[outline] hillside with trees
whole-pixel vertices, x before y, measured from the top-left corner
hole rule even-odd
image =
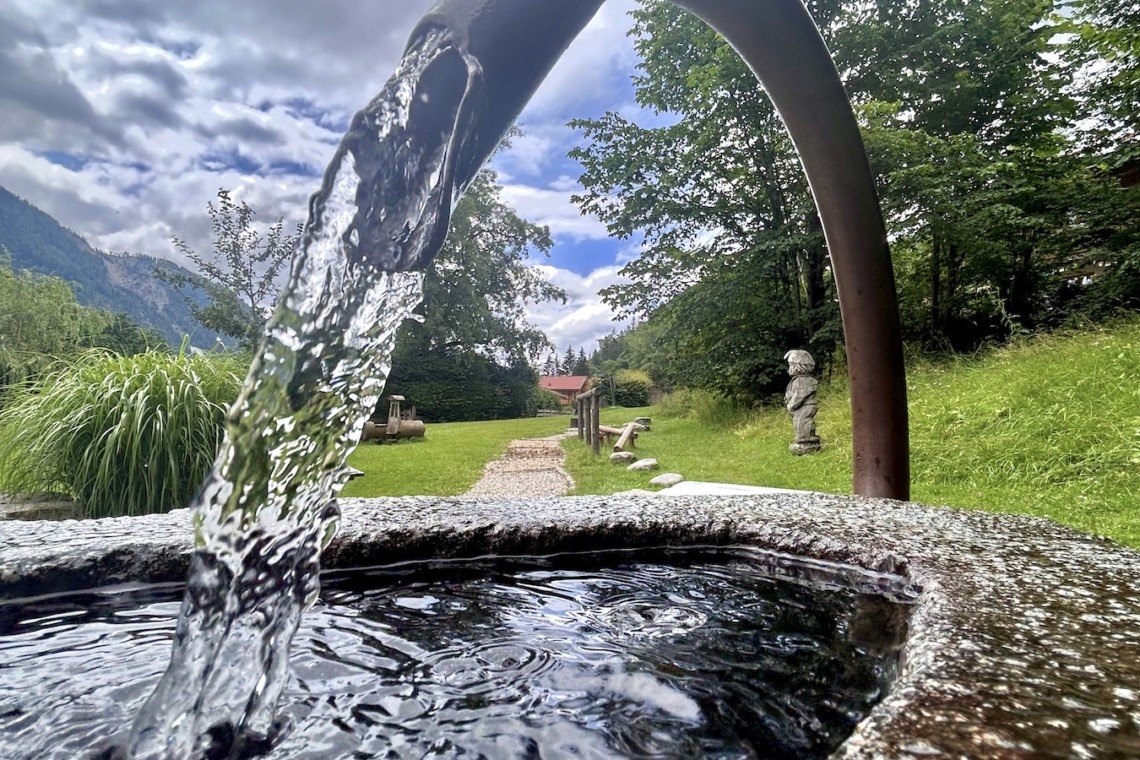
[[[78,304],[124,315],[142,327],[155,330],[168,342],[175,346],[180,344],[184,335],[189,335],[192,345],[208,348],[215,344],[216,334],[202,327],[194,317],[188,304],[178,290],[154,275],[156,267],[180,276],[194,277],[191,273],[172,262],[145,256],[115,255],[93,249],[83,238],[59,224],[54,218],[0,186],[0,248],[6,251],[13,269],[58,278],[69,286]]]

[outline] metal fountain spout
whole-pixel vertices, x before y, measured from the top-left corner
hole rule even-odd
[[[905,378],[895,285],[881,209],[859,130],[835,66],[816,27],[800,0],[673,0],[717,29],[737,50],[766,89],[789,130],[806,173],[824,229],[840,301],[850,378],[854,459],[854,492],[860,496],[909,499],[909,452]],[[424,233],[443,240],[451,197],[460,193],[497,144],[560,55],[601,5],[602,0],[442,0],[423,18],[412,35],[409,50],[426,35],[443,34],[467,57],[440,64],[431,84],[435,93],[451,93],[452,101],[428,105],[442,115],[437,141],[448,154],[440,187],[449,202],[438,204],[436,214],[424,223]],[[387,262],[399,269],[425,266],[423,261]],[[376,229],[361,217],[360,230]],[[378,234],[391,240],[391,229]]]

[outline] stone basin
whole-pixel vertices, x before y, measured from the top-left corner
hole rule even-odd
[[[414,559],[684,545],[744,545],[896,575],[917,593],[899,675],[891,691],[835,755],[844,758],[913,757],[1140,757],[1140,553],[1039,519],[807,493],[728,496],[640,496],[499,500],[453,498],[345,499],[341,532],[323,556],[325,568],[350,568]],[[165,515],[90,521],[0,522],[0,595],[9,598],[130,581],[155,582],[183,579],[191,546],[190,513],[182,509]]]

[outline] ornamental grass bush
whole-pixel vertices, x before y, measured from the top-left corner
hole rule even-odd
[[[16,495],[63,491],[81,504],[87,517],[135,515],[188,506],[208,472],[221,443],[225,411],[236,398],[248,365],[238,357],[147,352],[127,357],[95,350],[31,383],[8,391],[0,411],[0,491]]]

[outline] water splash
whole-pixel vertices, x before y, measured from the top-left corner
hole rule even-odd
[[[274,707],[286,682],[288,645],[318,590],[319,552],[336,531],[336,495],[346,480],[344,465],[384,387],[397,328],[422,298],[422,274],[406,271],[429,263],[443,243],[453,198],[467,175],[454,169],[482,82],[478,63],[459,50],[445,30],[435,29],[414,40],[385,89],[353,122],[311,203],[308,223],[287,284],[239,398],[228,414],[223,448],[195,503],[196,546],[169,667],[133,726],[129,752],[136,758],[228,757],[275,736]]]

